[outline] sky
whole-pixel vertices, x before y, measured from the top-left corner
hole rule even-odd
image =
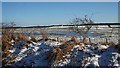
[[[73,19],[76,17],[83,18],[84,16],[85,15],[89,15],[87,16],[91,18],[96,22],[118,22],[118,3],[116,2],[2,2],[2,22],[14,22],[19,26],[37,25],[45,25],[62,24],[67,24]]]
[[[119,0],[1,0],[4,2],[119,2]]]
[[[2,2],[0,2],[0,22],[2,22]]]

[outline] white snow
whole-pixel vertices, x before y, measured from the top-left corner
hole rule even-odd
[[[23,42],[16,42],[16,44],[12,45],[17,47],[15,47],[10,50],[9,51],[13,54],[10,56],[16,56],[15,63],[11,64],[11,65],[24,66],[24,65],[27,66],[25,65],[29,66],[32,65],[33,67],[38,66],[46,66],[52,65],[56,67],[57,66],[70,66],[68,65],[75,66],[80,66],[84,65],[86,67],[91,65],[98,66],[98,67],[101,66],[120,66],[120,61],[117,60],[119,56],[120,59],[120,54],[116,52],[114,47],[112,46],[107,46],[99,44],[89,45],[85,45],[81,43],[81,45],[81,46],[85,47],[84,48],[80,47],[80,45],[75,45],[74,46],[72,50],[71,48],[71,52],[69,52],[66,54],[62,56],[66,59],[62,60],[60,60],[59,63],[51,63],[51,65],[50,65],[50,61],[47,61],[49,60],[45,58],[50,56],[49,52],[52,51],[53,48],[56,47],[60,46],[62,43],[54,41],[47,40],[49,41],[42,41],[36,42],[38,43],[33,42],[27,46],[29,47],[27,48],[20,48],[20,49],[18,48],[22,46],[20,45],[25,43]],[[5,65],[10,65],[9,63]],[[88,61],[85,61],[86,60]]]

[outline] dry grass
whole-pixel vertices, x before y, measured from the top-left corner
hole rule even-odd
[[[85,45],[84,43],[80,43],[79,45],[81,49],[82,48],[83,49]]]
[[[114,42],[98,42],[102,45],[106,45],[110,46],[115,45]]]
[[[9,56],[10,55],[10,51],[8,50],[4,51],[4,52],[2,56],[3,58]]]
[[[120,38],[118,41],[118,44],[116,45],[115,46],[117,52],[120,53]]]
[[[55,48],[55,50],[54,48],[52,53],[50,53],[49,57],[46,58],[51,61],[53,63],[59,63],[60,60],[64,60],[63,55],[64,57],[64,54],[60,48]]]
[[[10,58],[9,64],[11,64],[15,63],[15,61],[16,57],[14,56]]]
[[[10,33],[12,32],[8,29],[3,29],[2,34],[2,52],[3,50],[2,56],[3,58],[8,56],[10,53],[8,50],[10,49],[11,45],[11,40],[14,38],[11,36],[14,36]]]
[[[36,38],[32,36],[30,40],[30,41],[37,42]]]
[[[76,36],[72,36],[71,40],[72,41],[68,43],[71,43],[73,45],[81,45],[81,43],[88,44],[92,44],[90,40],[86,38],[85,38],[82,40],[77,40],[77,37]]]
[[[75,43],[73,44],[79,45],[80,43],[80,41],[76,39],[78,38],[76,36],[72,36],[71,41]]]
[[[8,63],[6,60],[2,60],[2,64],[3,66]]]
[[[46,33],[42,33],[42,40],[43,40],[47,41],[48,39],[48,34]]]
[[[92,43],[90,39],[90,38],[85,37],[85,39],[84,37],[82,43],[86,44],[87,45],[93,44]]]
[[[16,36],[16,40],[19,41],[28,41],[27,37],[23,34],[18,33]]]
[[[84,65],[89,62],[89,60],[85,59],[81,62],[82,66],[86,66]]]
[[[13,40],[16,41],[22,41],[20,40],[26,41],[27,40],[25,35],[20,34],[18,33],[17,35],[13,35],[14,31],[14,29],[10,29],[9,27],[9,29],[5,28],[3,28],[2,33],[2,52],[3,50],[2,54],[2,58],[6,58],[11,56],[8,56],[11,54],[9,50],[10,50],[12,43],[11,41]],[[8,64],[6,63],[10,63],[6,61],[8,60],[5,59],[3,60],[2,61],[3,65]],[[13,63],[12,61],[10,62]],[[10,59],[12,60],[14,59]]]
[[[77,37],[76,36],[72,36],[71,39],[72,40],[70,41],[77,42]]]
[[[8,57],[10,54],[9,50],[11,46],[12,35],[11,34],[10,30],[6,29],[3,29],[2,32],[2,52],[3,50],[2,54],[2,58]],[[8,62],[4,59],[3,61],[2,59],[2,63],[3,65],[7,63]]]
[[[74,46],[69,44],[68,46],[67,44],[67,47],[63,49],[63,53],[66,54],[70,52],[71,50],[71,48],[72,50]]]

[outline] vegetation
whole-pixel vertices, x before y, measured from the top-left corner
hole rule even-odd
[[[87,35],[89,31],[92,26],[93,25],[85,25],[81,27],[80,26],[80,25],[87,24],[93,24],[94,23],[92,19],[86,17],[88,16],[86,14],[85,17],[83,19],[79,18],[77,18],[73,19],[73,21],[69,23],[72,25],[74,25],[68,29],[73,30],[71,31],[75,32],[79,34],[83,37],[83,41],[81,42],[86,43],[87,43],[86,38],[89,36]]]
[[[48,54],[47,60],[50,60],[50,62],[55,63],[56,63],[56,64],[60,62],[60,61],[65,59],[65,55],[72,53],[70,52],[74,49],[75,45],[77,49],[78,47],[80,51],[83,50],[84,52],[85,47],[90,47],[88,46],[84,46],[87,44],[92,44],[92,43],[88,35],[89,30],[91,29],[92,25],[85,25],[81,27],[79,25],[87,24],[91,24],[94,23],[89,17],[88,19],[86,15],[85,18],[81,19],[82,18],[78,18],[72,19],[74,20],[70,23],[74,26],[72,26],[69,28],[70,30],[75,32],[81,35],[83,38],[82,40],[78,40],[77,37],[78,36],[71,36],[71,39],[60,42],[58,36],[56,41],[56,39],[53,39],[49,38],[49,35],[46,29],[41,29],[41,31],[42,35],[41,33],[42,39],[41,37],[40,41],[42,40],[46,41],[44,42],[50,44],[51,44],[51,41],[53,45],[55,44],[52,42],[56,42],[55,45],[59,45],[58,46],[52,48],[50,52],[49,50],[49,56]],[[8,57],[10,58],[9,59],[11,60],[9,61],[5,60],[7,59],[2,59],[3,66],[4,65],[8,63],[12,64],[16,62],[14,61],[16,58],[17,57],[9,57],[11,55],[10,49],[11,49],[13,42],[16,42],[23,41],[28,44],[20,44],[19,49],[25,49],[30,47],[29,44],[36,44],[33,46],[37,46],[36,43],[38,42],[38,38],[37,40],[36,37],[32,35],[32,32],[36,32],[34,30],[29,33],[31,33],[30,35],[30,39],[27,38],[29,37],[21,33],[18,33],[14,34],[16,29],[14,28],[5,28],[8,27],[13,27],[16,25],[13,23],[9,24],[5,24],[4,22],[2,29],[3,29],[2,32],[2,50],[3,52],[2,57],[4,58]],[[108,38],[107,37],[111,38],[109,36],[105,37],[106,41],[104,42],[98,42],[104,46],[105,45],[115,45],[112,41],[108,42]],[[115,46],[118,52],[120,52],[120,46],[119,48],[120,43],[120,41],[118,45],[119,46]],[[83,60],[82,64],[86,64],[87,60]],[[31,50],[29,54],[31,54],[31,56],[33,52]],[[113,29],[110,33],[111,34],[113,33]],[[41,48],[42,50],[42,46],[40,46],[39,50]],[[48,45],[44,45],[44,43],[42,43],[42,45],[43,45],[46,46]],[[96,49],[98,48],[95,45]],[[84,53],[88,53],[87,51]],[[60,45],[57,44],[61,43]],[[35,49],[32,50],[35,51]],[[28,54],[27,57],[29,56]],[[41,44],[38,44],[40,45],[41,45]],[[47,51],[46,53],[48,53]],[[37,50],[37,47],[36,48]]]

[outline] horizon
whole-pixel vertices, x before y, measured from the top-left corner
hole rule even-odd
[[[3,12],[2,17],[2,22],[14,22],[19,26],[20,26],[37,25],[35,26],[40,25],[45,25],[62,24],[68,24],[73,18],[78,17],[82,18],[85,16],[83,15],[88,15],[88,17],[89,17],[95,22],[118,22],[118,2],[89,2],[91,3],[87,2],[3,2],[2,5],[2,14]]]

